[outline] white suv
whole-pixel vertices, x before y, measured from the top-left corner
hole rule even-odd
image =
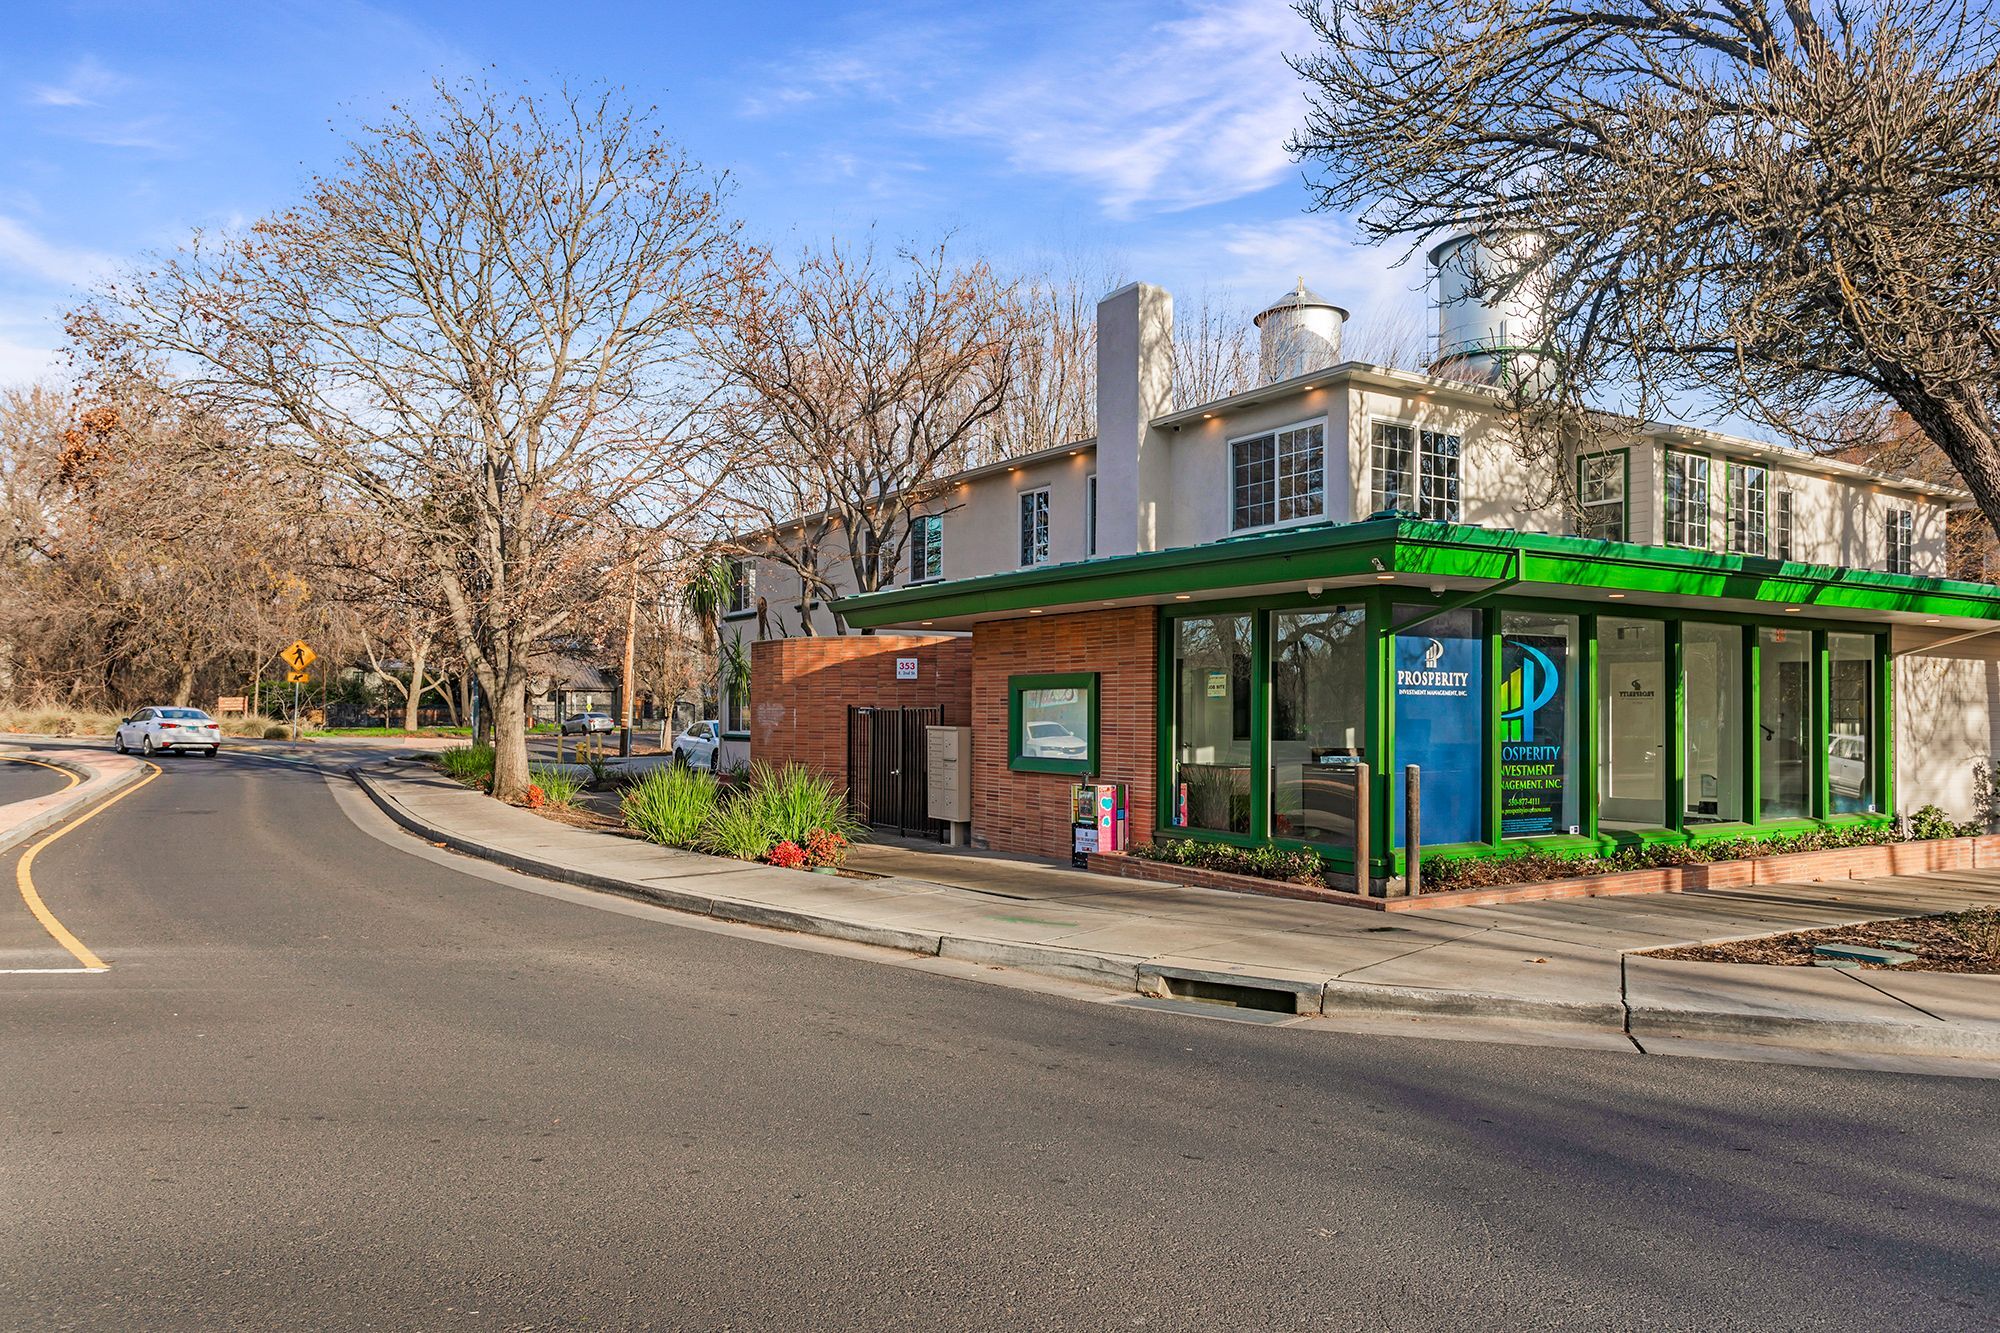
[[[120,754],[136,749],[148,756],[176,751],[200,751],[212,759],[218,753],[221,736],[218,724],[202,710],[183,707],[147,707],[140,709],[118,726],[114,734],[114,746]]]

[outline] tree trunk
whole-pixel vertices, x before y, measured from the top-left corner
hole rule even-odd
[[[1926,436],[1940,447],[1959,474],[1987,522],[2000,532],[2000,426],[1986,404],[1960,384],[1935,385],[1910,377],[1890,377],[1885,380],[1888,393]]]
[[[526,701],[526,672],[517,668],[508,672],[502,679],[500,687],[489,701],[495,740],[495,755],[493,796],[504,801],[517,802],[524,797],[530,780],[527,749]]]
[[[174,692],[174,705],[182,707],[188,706],[192,701],[196,670],[195,663],[190,659],[183,662]]]
[[[425,670],[428,651],[428,639],[419,639],[414,647],[411,680],[406,696],[404,711],[403,728],[404,732],[414,732],[419,726],[419,708],[424,690]]]
[[[437,680],[438,692],[446,707],[449,726],[460,726],[461,714],[458,703],[457,690],[449,678],[440,676]]]

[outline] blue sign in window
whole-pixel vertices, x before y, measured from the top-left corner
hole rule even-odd
[[[1437,615],[1395,638],[1394,667],[1394,837],[1397,847],[1405,845],[1405,767],[1414,764],[1421,768],[1421,835],[1424,845],[1483,841],[1485,642],[1482,613],[1474,608]],[[1397,619],[1408,618],[1417,608],[1401,607]]]

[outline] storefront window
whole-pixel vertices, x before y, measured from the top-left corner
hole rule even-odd
[[[1664,623],[1603,617],[1598,622],[1599,702],[1598,709],[1598,812],[1600,829],[1621,830],[1665,827],[1667,820],[1666,652]]]
[[[1683,627],[1684,772],[1684,814],[1687,823],[1738,821],[1743,820],[1742,785],[1743,732],[1742,635],[1741,627],[1687,622]]]
[[[1872,636],[1834,633],[1827,635],[1830,673],[1828,776],[1833,812],[1839,815],[1874,811],[1874,757],[1871,733],[1872,704],[1874,691],[1875,642]]]
[[[1247,834],[1251,828],[1251,662],[1254,619],[1248,615],[1212,617],[1186,617],[1175,621],[1174,691],[1175,787],[1171,821],[1176,827]]]
[[[1420,767],[1422,784],[1421,839],[1426,846],[1483,840],[1485,643],[1482,612],[1472,608],[1438,614],[1395,637],[1395,776],[1390,784],[1395,796],[1395,842],[1404,844],[1406,805],[1402,771],[1411,764]],[[1395,619],[1403,622],[1423,613],[1424,607],[1395,607]]]
[[[1759,810],[1762,821],[1802,818],[1811,814],[1810,773],[1808,744],[1812,687],[1811,632],[1793,628],[1764,628],[1759,631]]]
[[[1271,705],[1272,834],[1352,847],[1355,766],[1363,759],[1367,657],[1364,612],[1339,610],[1330,612],[1279,612],[1272,616]]]
[[[1009,767],[1015,770],[1083,775],[1097,772],[1097,742],[1096,675],[1089,672],[1009,677]]]
[[[1576,617],[1510,612],[1502,617],[1500,704],[1500,788],[1502,837],[1528,837],[1580,832],[1576,775],[1578,708],[1576,681],[1579,629]]]

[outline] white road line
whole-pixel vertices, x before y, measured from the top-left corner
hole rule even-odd
[[[53,974],[101,974],[110,971],[108,967],[53,967],[51,968],[22,968],[0,969],[0,975],[17,975],[32,974],[36,975]]]

